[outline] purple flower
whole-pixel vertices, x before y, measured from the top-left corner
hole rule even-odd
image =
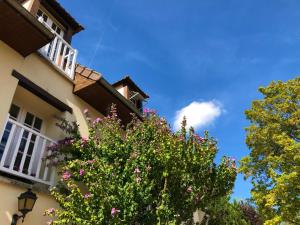
[[[85,170],[84,169],[80,169],[79,172],[80,176],[83,176],[85,174]]]
[[[230,160],[234,162],[236,161],[236,158],[235,157],[231,157]]]
[[[93,196],[92,195],[91,193],[86,193],[84,196],[85,199],[87,199]]]
[[[117,213],[118,213],[121,211],[115,208],[112,208],[111,210],[111,214],[113,218]]]
[[[67,171],[65,171],[62,176],[62,179],[66,181],[66,180],[70,179],[71,175],[71,173]]]

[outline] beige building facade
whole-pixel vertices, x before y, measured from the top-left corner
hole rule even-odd
[[[32,212],[27,214],[23,225],[38,225],[45,224],[50,219],[43,216],[45,209],[58,206],[49,194],[49,188],[55,184],[57,177],[55,168],[48,165],[43,158],[48,154],[47,147],[64,138],[64,134],[56,125],[58,117],[77,122],[82,136],[86,137],[88,133],[88,126],[84,116],[83,110],[87,108],[93,119],[107,115],[110,106],[113,102],[117,107],[120,117],[124,123],[129,122],[131,112],[141,118],[142,101],[149,97],[132,82],[122,80],[115,86],[108,83],[100,73],[78,64],[77,59],[77,50],[73,48],[71,42],[72,36],[84,29],[56,0],[2,0],[0,6],[0,99],[0,225],[11,225],[13,214],[18,213],[18,196],[29,188],[36,194],[38,198]],[[19,219],[18,224],[22,224]]]

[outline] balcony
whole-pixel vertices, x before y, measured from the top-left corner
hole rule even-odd
[[[48,44],[39,50],[40,53],[49,61],[55,66],[55,68],[64,73],[69,79],[73,80],[74,78],[74,73],[77,55],[77,50],[72,48],[63,38],[58,35],[54,35],[56,36],[53,41]]]
[[[73,80],[74,78],[74,73],[77,55],[77,50],[75,49],[60,36],[53,31],[49,25],[42,21],[40,16],[38,20],[46,27],[55,35],[55,38],[49,43],[40,49],[39,50],[40,53],[57,69],[64,74],[70,79]]]
[[[32,181],[46,184],[47,185],[51,185],[54,183],[55,175],[55,168],[48,165],[50,163],[44,158],[52,152],[47,151],[48,147],[56,143],[49,138],[30,128],[9,118],[5,127],[2,138],[0,144],[0,171],[4,172],[8,174],[12,175]]]

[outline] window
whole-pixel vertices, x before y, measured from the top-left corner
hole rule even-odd
[[[36,15],[37,18],[43,22],[48,25],[48,27],[52,30],[57,34],[62,37],[63,37],[64,33],[64,32],[60,26],[59,28],[59,25],[54,22],[53,19],[52,19],[44,12],[40,9],[39,9]]]
[[[28,127],[33,129],[34,130],[38,132],[40,132],[42,124],[42,120],[39,118],[28,112],[27,111],[26,116],[24,121],[24,125],[28,126]]]
[[[21,108],[17,106],[13,104],[12,104],[9,111],[9,117],[12,119],[17,120],[19,115],[20,109]]]
[[[28,149],[26,154],[23,168],[22,172],[24,173],[28,173],[28,170],[32,156],[32,155],[37,137],[37,135],[36,134],[32,134],[29,140],[29,133],[28,131],[24,131],[21,141],[18,151],[16,159],[14,163],[14,170],[19,171],[19,170],[24,153],[25,147],[28,141],[29,141]],[[42,119],[39,118],[31,113],[27,112],[24,121],[24,125],[36,131],[36,132],[40,132],[42,125]]]

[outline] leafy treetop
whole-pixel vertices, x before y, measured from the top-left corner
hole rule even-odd
[[[259,100],[253,101],[252,108],[246,111],[246,115],[252,124],[246,129],[247,133],[246,142],[252,152],[241,161],[241,170],[246,176],[251,178],[253,184],[252,197],[259,209],[261,213],[267,220],[264,224],[279,224],[282,222],[287,222],[291,224],[300,224],[300,142],[300,77],[284,82],[272,82],[269,86],[259,89],[265,98]]]
[[[98,118],[94,121],[90,122],[89,137],[80,137],[75,126],[64,121],[60,126],[70,133],[69,137],[50,148],[51,154],[49,160],[57,165],[62,178],[51,193],[60,205],[61,209],[49,209],[46,213],[54,218],[48,224],[78,224],[82,225],[113,224],[139,224],[148,225],[159,224],[192,224],[192,213],[197,209],[205,208],[210,201],[224,196],[231,192],[236,175],[235,162],[228,157],[224,157],[219,165],[214,164],[214,160],[217,150],[217,142],[206,133],[204,137],[197,135],[193,129],[186,131],[186,122],[183,121],[181,131],[173,133],[166,121],[150,111],[146,112],[145,119],[141,121],[134,117],[132,121],[125,129],[121,124],[114,106],[110,115],[102,119]]]

